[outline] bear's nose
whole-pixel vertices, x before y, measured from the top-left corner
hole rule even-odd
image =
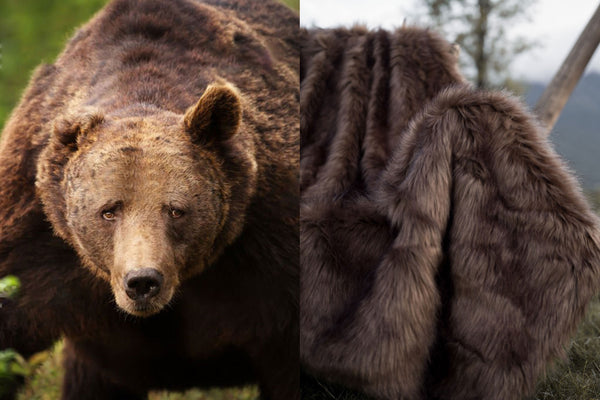
[[[124,279],[125,290],[128,296],[133,300],[147,300],[157,295],[160,291],[161,286],[163,282],[163,276],[159,271],[153,268],[138,268],[140,269],[135,269],[127,273]]]

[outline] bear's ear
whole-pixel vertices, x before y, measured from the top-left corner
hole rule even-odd
[[[63,118],[56,121],[55,120],[53,133],[58,142],[67,147],[73,150],[77,150],[77,141],[81,134],[89,131],[104,121],[104,116],[97,112],[91,112],[72,117]]]
[[[208,86],[198,102],[187,110],[184,119],[185,127],[195,143],[211,143],[214,141],[223,141],[228,139],[236,133],[240,125],[242,110],[240,98],[237,92],[231,85],[225,84],[213,84]]]

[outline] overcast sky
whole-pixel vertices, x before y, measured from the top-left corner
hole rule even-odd
[[[517,22],[509,31],[535,41],[541,44],[529,52],[518,57],[511,65],[512,75],[516,78],[538,81],[548,81],[558,69],[598,5],[598,0],[538,0],[530,9],[530,19]],[[382,27],[389,29],[400,26],[406,18],[408,24],[414,21],[414,6],[417,0],[300,0],[300,17],[301,25],[307,27],[324,27],[347,26],[358,23],[366,24],[369,28]],[[600,72],[600,50],[597,50],[586,69]]]

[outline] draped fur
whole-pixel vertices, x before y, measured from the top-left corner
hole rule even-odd
[[[301,84],[301,357],[304,368],[313,375],[355,388],[380,399],[518,399],[531,391],[548,363],[560,354],[599,285],[600,237],[597,221],[561,160],[548,144],[535,121],[517,100],[505,93],[477,91],[467,85],[456,69],[456,59],[450,45],[430,32],[408,27],[393,32],[352,29],[302,31]]]

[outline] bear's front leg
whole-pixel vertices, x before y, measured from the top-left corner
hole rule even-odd
[[[66,340],[63,354],[65,373],[62,389],[62,400],[79,400],[83,399],[90,400],[140,400],[147,399],[147,393],[140,393],[117,383],[113,381],[92,364],[83,360],[68,340]]]
[[[15,244],[11,249],[0,255],[0,278],[12,275],[18,278],[20,285],[16,293],[9,298],[0,298],[0,351],[11,347],[25,357],[47,348],[60,337],[62,325],[61,321],[70,315],[60,305],[67,302],[68,289],[70,277],[65,273],[73,259],[50,231],[44,232],[32,232],[27,239]]]

